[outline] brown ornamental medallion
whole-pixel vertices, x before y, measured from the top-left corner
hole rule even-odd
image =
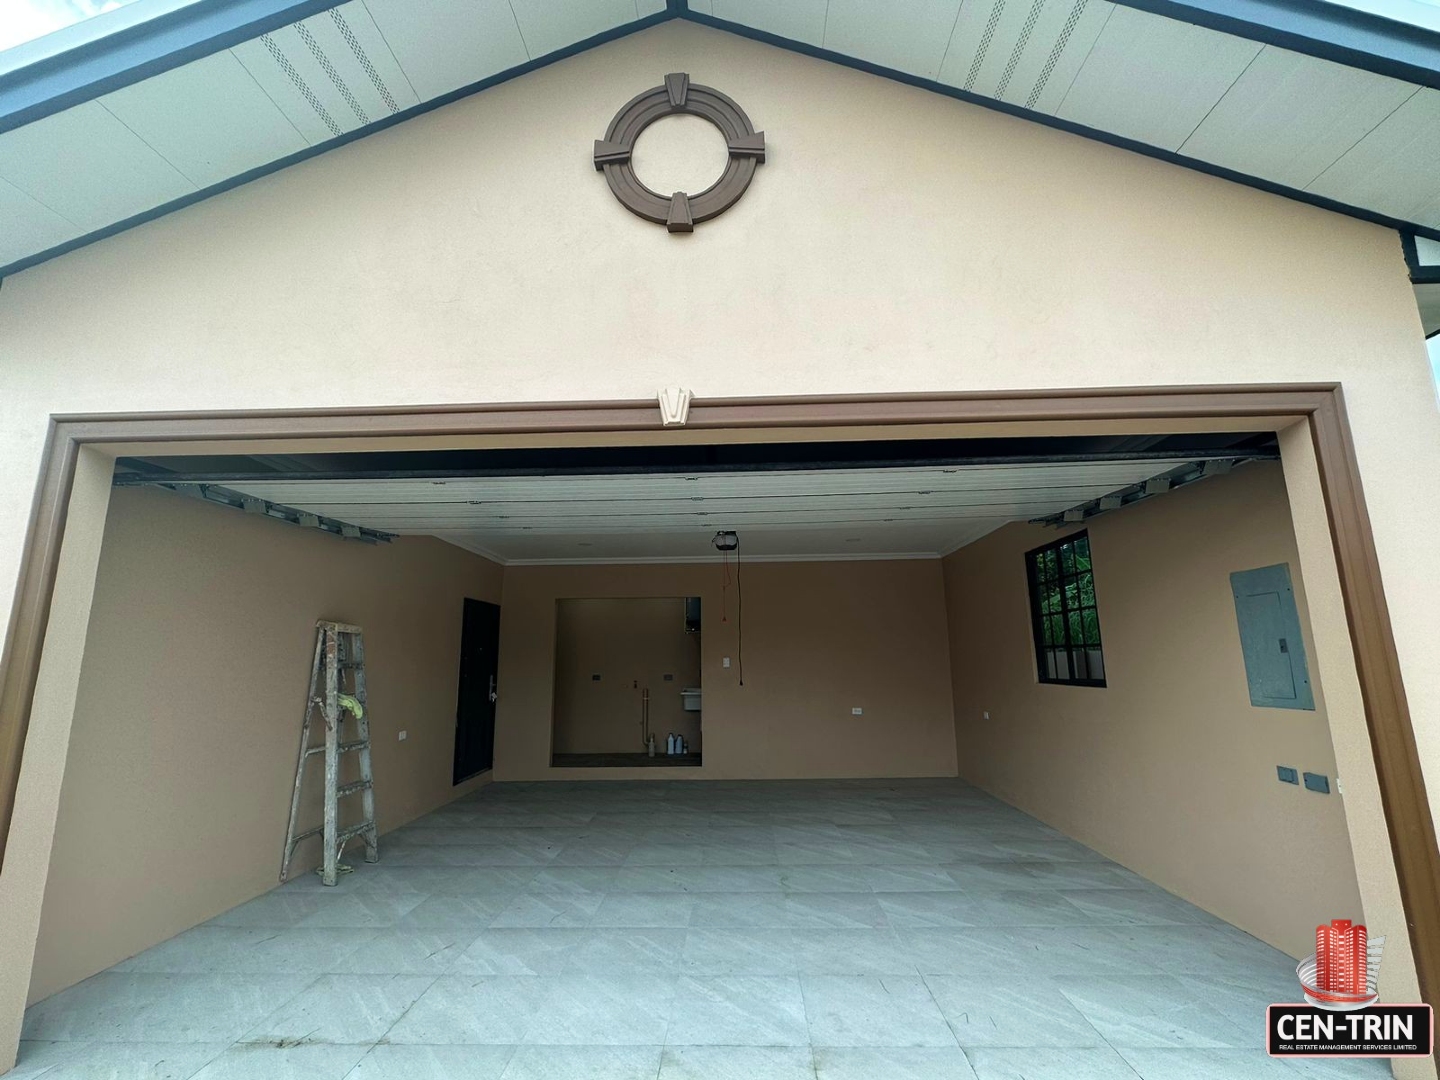
[[[765,161],[764,133],[755,131],[744,111],[729,97],[709,87],[691,84],[687,73],[668,74],[663,85],[640,94],[625,105],[612,120],[604,139],[594,142],[595,169],[602,170],[614,195],[628,210],[647,220],[665,225],[670,232],[692,232],[695,224],[718,216],[737,202],[750,184],[757,165]],[[711,186],[693,196],[681,191],[665,196],[651,190],[638,179],[632,165],[633,147],[644,129],[659,118],[679,114],[699,116],[715,125],[727,139],[728,159],[723,173]]]

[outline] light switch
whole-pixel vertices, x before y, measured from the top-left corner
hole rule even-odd
[[[1286,783],[1298,785],[1299,779],[1296,768],[1285,766],[1277,766],[1277,775],[1279,780]]]
[[[722,659],[722,667],[727,669],[731,667],[731,658],[727,656]]]
[[[409,733],[405,730],[400,730],[398,734],[398,741],[406,741]]]

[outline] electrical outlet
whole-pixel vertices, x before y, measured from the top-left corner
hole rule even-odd
[[[1304,786],[1308,789],[1317,793],[1326,794],[1330,794],[1330,789],[1327,777],[1321,774],[1317,774],[1306,772],[1303,775]]]
[[[862,707],[852,707],[851,712],[852,716],[862,716],[864,711]]]
[[[731,658],[727,656],[722,658],[722,667],[727,669],[731,667]]]
[[[405,730],[401,730],[398,734],[398,741],[406,741],[409,733]]]

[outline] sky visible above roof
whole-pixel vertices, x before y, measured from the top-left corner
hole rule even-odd
[[[16,46],[133,2],[135,0],[3,0],[5,17],[0,20],[0,51]]]

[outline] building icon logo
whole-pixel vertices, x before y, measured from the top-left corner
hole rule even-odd
[[[1371,1006],[1378,1000],[1377,981],[1385,937],[1369,939],[1366,927],[1344,919],[1337,919],[1316,928],[1316,952],[1301,962],[1296,969],[1306,1001],[1319,1008],[1331,1011],[1353,1011]]]

